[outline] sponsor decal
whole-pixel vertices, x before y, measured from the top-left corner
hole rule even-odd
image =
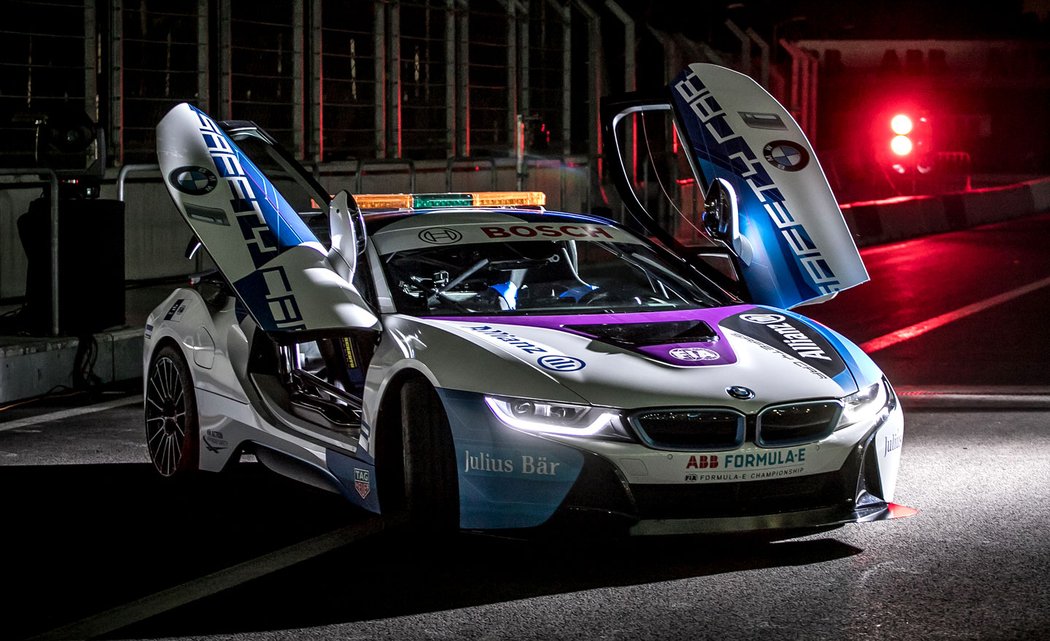
[[[699,127],[686,123],[688,129],[701,137],[693,150],[701,159],[720,166],[730,165],[734,173],[744,181],[767,215],[775,231],[779,231],[779,243],[792,253],[821,295],[841,290],[841,281],[831,268],[829,263],[804,226],[791,213],[789,203],[761,161],[744,138],[734,131],[727,118],[727,113],[711,92],[694,72],[690,71],[673,87],[687,108],[698,118]],[[808,163],[808,153],[804,162],[791,158],[792,165],[787,165],[788,151],[784,144],[795,144],[788,141],[777,141],[774,145],[781,145],[775,158],[791,170],[797,171]]]
[[[473,453],[468,450],[464,450],[465,460],[463,473],[482,472],[504,474],[517,474],[527,476],[556,476],[562,463],[558,461],[554,461],[545,456],[535,456],[523,454],[510,457],[498,457],[484,451]]]
[[[784,315],[758,312],[750,312],[725,318],[720,324],[725,328],[735,331],[759,341],[799,361],[809,364],[825,376],[834,377],[845,369],[845,363],[828,341],[815,330],[801,321],[789,318]]]
[[[563,225],[543,224],[530,225],[526,224],[512,225],[484,226],[479,229],[489,238],[599,238],[614,239],[613,235],[603,227],[595,225],[585,225],[567,224]]]
[[[486,325],[469,327],[471,331],[477,332],[496,340],[504,342],[528,354],[541,353],[546,353],[547,350],[537,345],[508,332]]]
[[[774,314],[747,313],[749,314],[743,314],[739,317],[748,322],[766,325],[774,323],[780,323],[786,320],[786,316]]]
[[[539,358],[537,362],[542,367],[549,370],[561,372],[577,371],[582,369],[586,366],[585,362],[577,358],[561,355],[550,354]]]
[[[738,338],[747,342],[759,348],[783,358],[795,366],[808,372],[813,375],[823,379],[831,378],[820,370],[789,355],[776,347],[770,345],[749,336],[741,334],[733,334]]]
[[[714,482],[766,480],[783,477],[801,475],[805,470],[804,466],[795,466],[797,467],[782,468],[748,472],[738,471],[722,471],[704,474],[686,474],[683,479],[686,482]]]
[[[745,124],[749,127],[758,129],[777,130],[785,130],[786,126],[780,116],[774,113],[744,112],[738,112]]]
[[[684,361],[708,361],[717,360],[721,357],[716,351],[705,348],[674,348],[669,351],[669,355],[676,359]]]
[[[185,299],[177,299],[166,314],[164,318],[165,321],[171,321],[178,322],[185,311],[186,310]]]
[[[713,469],[719,467],[719,457],[716,453],[712,455],[691,455],[686,465],[686,469]]]
[[[370,479],[370,470],[358,468],[353,468],[354,482],[355,489],[361,498],[363,499],[367,498],[370,493],[371,488]]]
[[[765,159],[771,164],[781,170],[792,172],[801,170],[809,164],[809,154],[803,147],[791,141],[780,140],[771,142],[765,145],[763,152]]]
[[[437,245],[452,244],[459,242],[463,237],[462,233],[454,229],[445,227],[422,230],[417,237],[424,242]]]
[[[764,468],[800,464],[805,462],[807,448],[800,447],[783,450],[772,450],[724,455],[724,468],[729,469]]]
[[[207,450],[213,453],[217,453],[229,447],[228,441],[224,439],[222,432],[218,431],[206,431],[203,436],[204,443]]]
[[[683,481],[688,482],[713,481],[742,481],[761,480],[801,474],[805,469],[807,447],[779,450],[763,450],[739,453],[721,454],[690,455],[686,463]]]
[[[147,339],[151,338],[152,333],[153,329],[153,325],[149,324],[145,324],[145,338]]]
[[[792,324],[786,322],[782,323],[771,324],[767,327],[777,332],[783,338],[782,342],[793,350],[801,357],[807,359],[817,359],[825,361],[830,361],[831,357],[806,334],[800,331]]]
[[[884,447],[884,455],[888,455],[892,452],[901,448],[903,440],[903,433],[896,433],[898,434],[889,435],[885,438]]]
[[[182,166],[169,173],[168,179],[171,185],[180,192],[190,195],[203,195],[215,190],[218,180],[215,174],[207,168],[192,166]]]

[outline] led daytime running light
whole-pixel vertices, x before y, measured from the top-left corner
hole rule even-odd
[[[574,436],[592,436],[599,433],[617,417],[616,413],[608,412],[602,412],[589,424],[583,427],[573,427],[536,419],[532,420],[516,416],[510,411],[510,402],[505,400],[486,396],[484,400],[494,415],[507,425],[524,431]]]

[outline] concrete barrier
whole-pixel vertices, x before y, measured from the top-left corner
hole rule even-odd
[[[1050,177],[1011,185],[935,195],[897,197],[883,200],[841,204],[842,212],[858,246],[867,246],[949,231],[1026,216],[1050,209]]]

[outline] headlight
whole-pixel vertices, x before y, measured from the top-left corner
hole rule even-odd
[[[844,406],[836,430],[841,429],[861,421],[873,418],[878,414],[892,407],[893,396],[888,383],[885,378],[876,383],[842,399]]]
[[[607,408],[524,399],[486,396],[485,402],[496,417],[507,426],[527,432],[588,437],[605,437],[632,440],[622,423],[619,413]]]

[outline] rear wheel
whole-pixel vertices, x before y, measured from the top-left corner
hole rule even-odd
[[[421,379],[407,381],[401,391],[401,424],[407,514],[413,525],[427,529],[449,531],[458,528],[459,518],[458,482],[455,451],[448,419],[437,393],[429,383]]]
[[[165,477],[189,477],[198,470],[199,456],[199,425],[193,387],[189,369],[182,355],[176,347],[167,344],[158,350],[150,366],[145,387],[145,427],[147,447],[150,459],[158,473]]]

